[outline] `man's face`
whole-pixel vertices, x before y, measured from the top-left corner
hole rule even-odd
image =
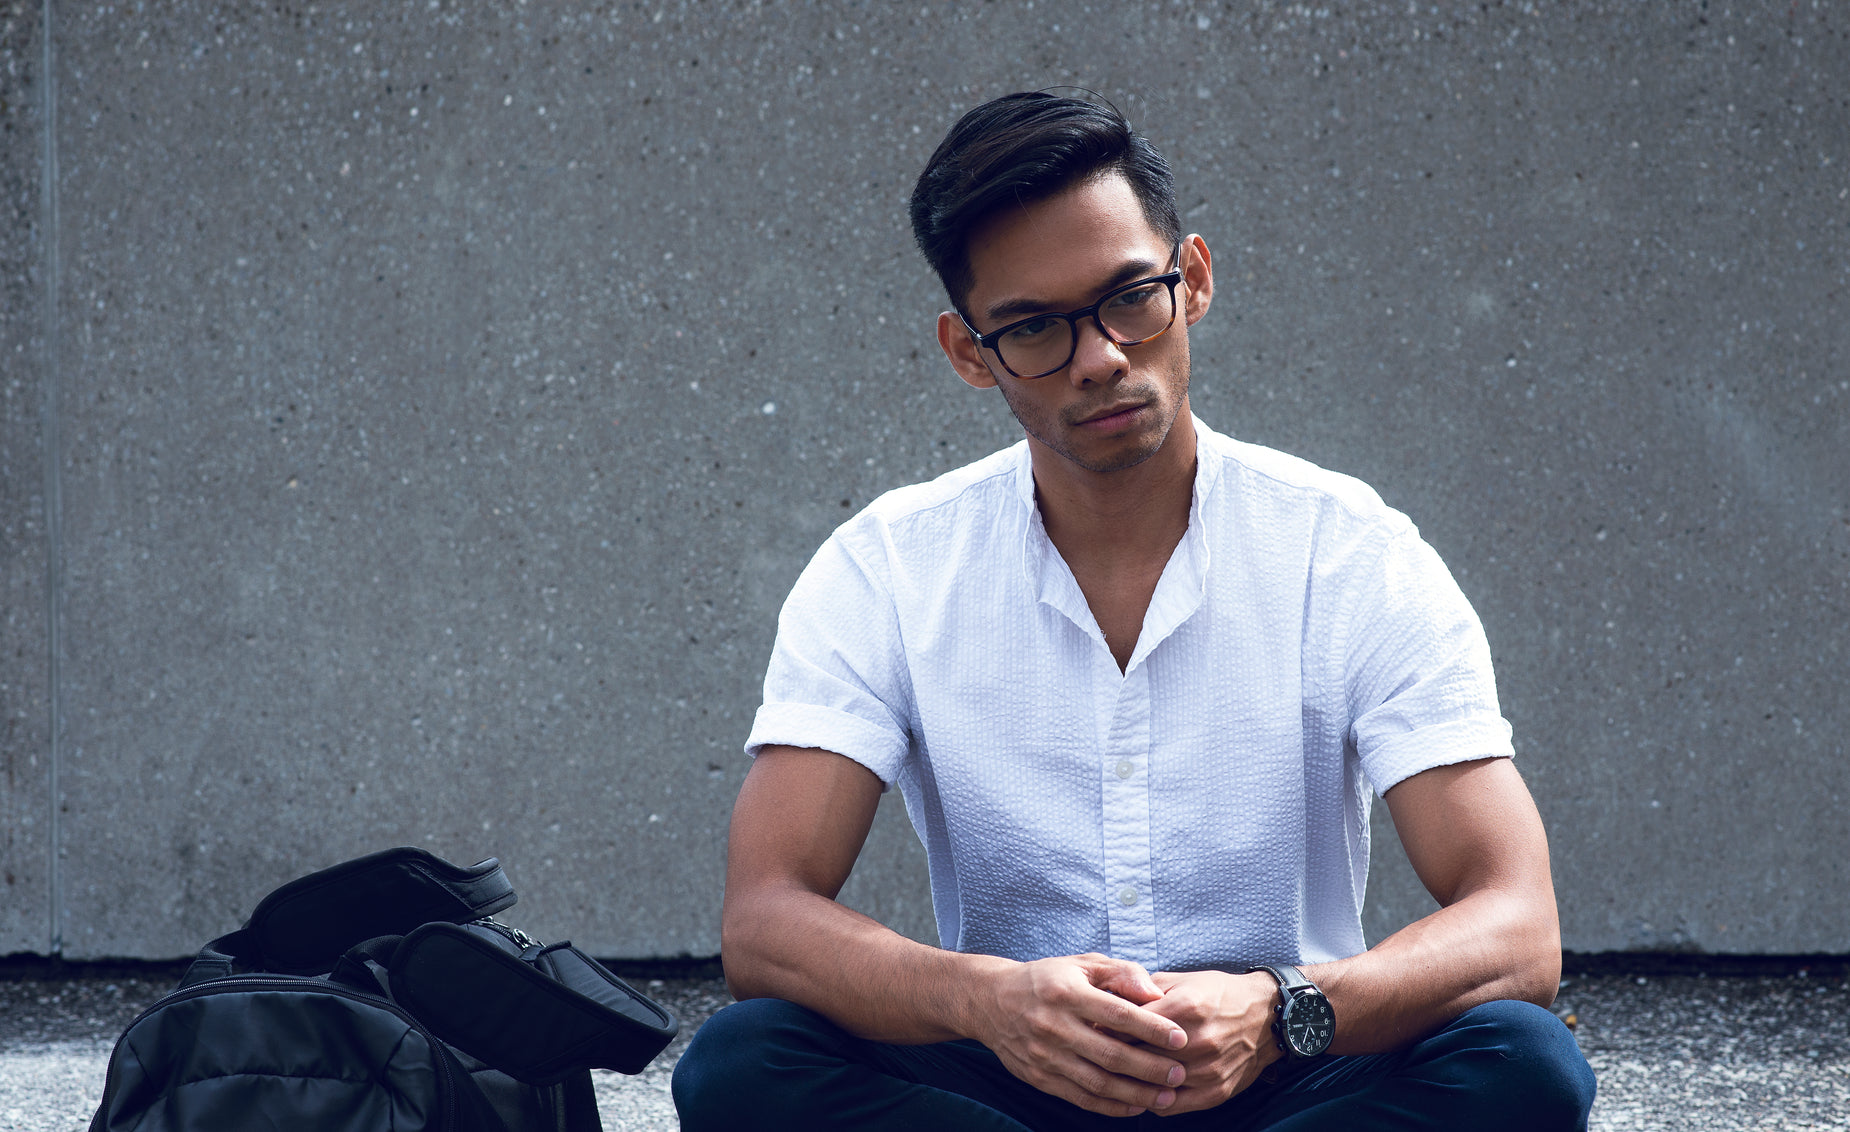
[[[1162,450],[1176,420],[1188,407],[1189,360],[1186,328],[1205,313],[1211,282],[1205,245],[1192,236],[1182,245],[1183,282],[1176,287],[1177,316],[1167,333],[1140,345],[1121,347],[1106,338],[1092,319],[1081,320],[1074,357],[1066,367],[1042,378],[1024,380],[1011,375],[990,350],[979,348],[953,313],[940,317],[939,340],[962,378],[977,387],[997,386],[1032,442],[1090,472],[1108,473],[1139,465]],[[1111,173],[1082,183],[1056,196],[995,218],[973,234],[969,247],[973,284],[965,300],[970,325],[983,334],[1036,314],[1069,311],[1089,306],[1114,287],[1169,271],[1174,247],[1149,225],[1127,181]]]

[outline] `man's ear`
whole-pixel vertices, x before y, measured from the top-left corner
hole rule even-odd
[[[1187,286],[1187,294],[1184,312],[1187,325],[1192,326],[1205,315],[1210,305],[1213,289],[1211,254],[1201,235],[1192,234],[1186,238],[1183,254],[1184,264],[1184,280]]]
[[[983,389],[997,386],[997,379],[984,360],[980,347],[956,312],[946,310],[937,317],[937,337],[941,348],[960,378],[974,388]]]

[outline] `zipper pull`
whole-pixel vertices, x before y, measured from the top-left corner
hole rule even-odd
[[[474,922],[480,925],[494,930],[516,944],[523,952],[531,949],[545,946],[520,929],[502,922],[492,917],[485,917]]]

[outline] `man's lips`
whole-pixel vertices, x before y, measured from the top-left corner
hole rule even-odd
[[[1135,414],[1146,406],[1140,402],[1134,402],[1103,408],[1075,422],[1078,427],[1107,428],[1122,424],[1128,423]]]

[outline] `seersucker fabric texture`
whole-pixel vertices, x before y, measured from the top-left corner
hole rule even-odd
[[[836,530],[808,564],[785,603],[747,753],[777,744],[831,750],[859,762],[901,793],[928,855],[936,920],[943,947],[1022,959],[1097,951],[1169,971],[1277,960],[1315,964],[1363,951],[1360,914],[1369,859],[1369,797],[1426,768],[1512,753],[1481,624],[1446,568],[1408,519],[1358,480],[1211,431],[1197,419],[1198,457],[1188,529],[1161,575],[1130,662],[1120,671],[1074,577],[1040,523],[1026,441],[929,482],[891,491]]]

